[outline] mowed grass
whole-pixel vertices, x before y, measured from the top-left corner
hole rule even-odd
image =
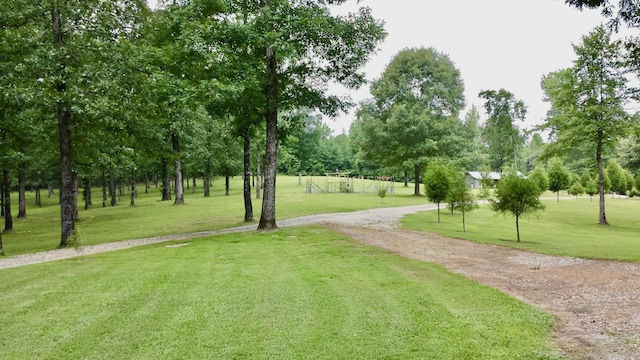
[[[359,244],[321,227],[286,228],[274,233],[247,233],[210,237],[182,243],[161,244],[0,271],[0,299],[4,315],[0,317],[0,359],[10,359],[383,359],[556,359],[549,335],[554,321],[551,316],[498,292],[446,271],[439,266],[410,260]]]
[[[84,205],[80,199],[77,227],[80,244],[86,245],[163,235],[204,231],[244,225],[244,208],[241,177],[231,178],[231,191],[229,196],[224,195],[224,181],[219,179],[214,182],[211,197],[204,198],[201,180],[195,190],[185,188],[185,206],[174,206],[172,201],[161,201],[160,190],[152,186],[146,194],[143,187],[139,186],[139,194],[135,206],[131,207],[129,192],[122,196],[117,207],[102,207],[101,189],[93,188],[93,206],[88,210],[83,209]],[[427,198],[413,196],[413,187],[405,188],[397,182],[394,194],[387,194],[383,204],[377,194],[336,194],[306,193],[304,183],[299,187],[297,177],[277,176],[276,214],[278,220],[317,213],[352,211],[371,208],[423,204],[427,202]],[[34,206],[33,193],[28,193],[27,219],[17,219],[17,193],[12,194],[14,232],[2,234],[5,252],[8,256],[54,249],[60,243],[60,210],[57,191],[53,198],[46,198],[46,189],[43,193],[43,208]],[[260,217],[262,202],[256,198],[254,189],[252,202],[256,226]]]
[[[515,218],[509,216],[505,217],[492,212],[487,205],[481,205],[479,209],[467,214],[466,219],[467,231],[463,233],[461,214],[450,215],[448,210],[442,210],[441,224],[437,224],[437,212],[425,212],[409,215],[402,220],[403,225],[408,228],[441,234],[448,237],[466,239],[478,242],[507,246],[539,253],[594,259],[603,259],[633,262],[640,262],[640,199],[623,199],[607,197],[605,201],[607,218],[611,225],[607,226],[598,225],[598,198],[581,197],[577,199],[562,199],[559,203],[554,198],[543,201],[547,209],[538,214],[520,220],[521,243],[516,242]]]

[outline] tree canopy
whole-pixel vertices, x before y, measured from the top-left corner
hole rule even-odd
[[[416,195],[420,195],[419,182],[422,166],[434,158],[451,158],[459,155],[462,147],[462,127],[458,115],[465,103],[463,92],[464,88],[460,74],[448,56],[432,48],[413,48],[403,50],[396,55],[387,67],[380,78],[375,80],[371,86],[372,100],[361,103],[357,120],[361,130],[358,146],[366,158],[378,161],[387,166],[396,165],[414,169]]]
[[[500,170],[509,163],[507,159],[513,158],[513,169],[518,171],[518,160],[517,153],[524,143],[524,134],[515,121],[523,121],[526,115],[527,109],[523,101],[517,100],[512,93],[504,89],[496,90],[485,90],[480,92],[479,96],[485,100],[484,106],[488,116],[487,122],[484,129],[484,136],[492,162],[493,169]]]
[[[539,189],[537,185],[529,179],[522,178],[511,173],[501,178],[495,193],[495,198],[490,200],[492,210],[500,213],[512,215],[515,219],[517,235],[517,241],[520,242],[520,238],[519,219],[523,216],[535,213],[544,209],[544,205],[539,201]]]
[[[592,153],[598,170],[600,194],[599,223],[604,225],[608,224],[605,212],[603,156],[607,150],[612,149],[615,143],[631,129],[632,119],[625,111],[624,106],[628,98],[627,80],[624,73],[620,56],[620,43],[612,40],[610,32],[601,26],[584,36],[580,45],[573,45],[577,58],[572,68],[555,72],[543,77],[542,87],[552,108],[543,127],[550,130],[556,139],[555,150],[561,152],[580,146],[586,146]]]

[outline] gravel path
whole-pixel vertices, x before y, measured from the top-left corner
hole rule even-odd
[[[462,274],[470,279],[494,288],[555,315],[557,322],[554,337],[561,350],[569,359],[640,359],[640,264],[589,260],[529,253],[511,248],[446,238],[433,234],[428,234],[401,228],[398,222],[404,215],[426,210],[435,210],[435,204],[408,207],[376,209],[356,212],[314,215],[279,221],[278,226],[283,227],[310,224],[324,224],[332,229],[357,241],[403,255],[409,258],[441,264],[450,271]],[[256,230],[256,224],[222,230],[131,240],[83,247],[79,249],[64,249],[10,257],[0,259],[0,269],[20,266],[168,241],[184,240],[224,233],[251,231]]]
[[[177,241],[228,233],[244,232],[256,230],[257,224],[243,226],[218,230],[174,235],[170,235],[136,239],[95,245],[83,246],[77,249],[73,248],[58,249],[30,254],[20,255],[0,258],[0,269],[16,267],[52,261],[105,252],[170,241]],[[278,221],[278,227],[297,226],[310,224],[327,223],[383,227],[395,227],[404,215],[416,212],[435,209],[435,205],[425,205],[391,208],[383,208],[352,212],[310,215],[296,218]]]

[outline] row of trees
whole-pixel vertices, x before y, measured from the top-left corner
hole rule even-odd
[[[77,203],[80,186],[88,195],[92,185],[99,184],[111,188],[124,178],[134,189],[136,181],[150,174],[159,176],[163,188],[162,198],[180,204],[184,202],[183,175],[202,177],[207,182],[212,176],[245,173],[245,220],[253,220],[249,176],[251,172],[264,174],[263,204],[259,229],[275,229],[275,179],[279,138],[287,136],[279,126],[279,115],[305,108],[332,115],[349,107],[349,99],[326,94],[326,83],[337,82],[352,90],[365,82],[361,69],[385,35],[382,25],[365,6],[346,16],[333,15],[332,8],[347,1],[313,2],[298,0],[223,1],[211,0],[167,1],[161,9],[151,11],[144,0],[88,1],[13,1],[1,4],[0,35],[0,155],[6,206],[10,206],[9,193],[17,177],[22,199],[25,183],[37,187],[54,182],[60,189],[61,217],[61,247],[72,236],[78,215]],[[8,208],[5,212],[5,228],[12,215]]]

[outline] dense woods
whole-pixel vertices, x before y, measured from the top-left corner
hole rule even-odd
[[[304,176],[340,171],[356,176],[389,175],[413,183],[418,196],[426,166],[436,160],[460,171],[481,170],[505,171],[518,170],[536,177],[542,185],[547,172],[566,167],[572,178],[553,187],[554,191],[565,190],[578,182],[587,193],[596,186],[602,204],[599,222],[606,224],[604,193],[608,191],[633,195],[637,193],[640,168],[638,115],[626,113],[625,106],[638,92],[626,85],[626,75],[637,73],[637,40],[621,44],[610,39],[613,27],[638,21],[625,10],[631,5],[622,0],[619,14],[611,10],[608,2],[566,1],[576,7],[600,7],[612,20],[610,26],[597,28],[576,45],[576,65],[543,76],[541,84],[551,108],[543,127],[525,128],[522,123],[528,107],[507,89],[487,89],[478,94],[483,109],[466,105],[463,80],[454,61],[438,48],[408,48],[396,55],[381,75],[370,84],[371,98],[358,104],[355,118],[348,133],[332,134],[322,116],[335,116],[353,105],[347,97],[328,94],[327,87],[334,82],[355,90],[366,83],[361,69],[387,34],[366,6],[346,16],[333,15],[331,8],[346,1],[314,2],[298,0],[197,0],[172,2],[152,11],[143,0],[31,1],[3,1],[0,19],[0,159],[3,229],[10,232],[29,212],[24,193],[34,191],[37,205],[41,196],[59,196],[61,212],[61,247],[66,246],[83,211],[95,206],[120,206],[117,194],[126,189],[130,194],[128,205],[135,206],[135,195],[158,183],[158,198],[179,205],[184,204],[184,183],[208,196],[215,177],[228,186],[230,176],[244,176],[244,221],[253,221],[252,195],[263,197],[259,229],[276,229],[275,197],[276,173]],[[91,199],[93,188],[101,189],[102,199]],[[18,197],[18,210],[11,207],[14,195]]]

